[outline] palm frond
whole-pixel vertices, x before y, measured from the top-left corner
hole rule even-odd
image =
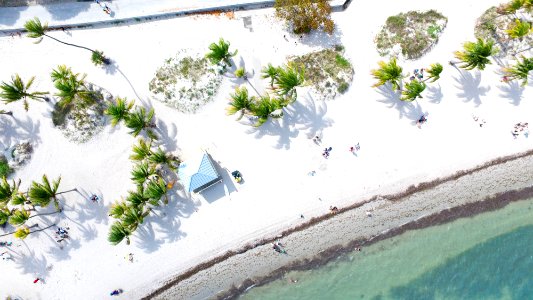
[[[516,39],[521,39],[532,31],[531,25],[529,22],[520,20],[515,18],[515,22],[510,24],[509,28],[505,31],[511,38]]]
[[[231,67],[231,63],[230,58],[238,53],[236,51],[230,54],[229,49],[230,44],[224,40],[225,39],[220,38],[219,42],[210,44],[209,47],[210,52],[206,53],[206,58],[213,64],[218,64],[223,61],[228,67]]]
[[[275,81],[279,94],[285,96],[289,97],[293,97],[296,93],[296,87],[301,86],[304,82],[304,71],[303,67],[298,70],[293,66],[286,66],[285,68],[281,67],[277,69],[277,75]]]
[[[121,218],[127,208],[126,204],[123,202],[114,201],[116,202],[112,204],[110,208],[109,215],[110,216],[114,218]]]
[[[126,242],[129,246],[130,242],[129,237],[130,236],[132,232],[125,226],[120,222],[118,221],[111,225],[110,231],[108,236],[108,240],[111,244],[115,245],[119,244],[122,240],[126,239]]]
[[[130,159],[137,161],[141,161],[148,158],[152,153],[151,148],[151,143],[147,143],[144,139],[140,138],[138,141],[138,144],[137,144],[132,147],[133,153],[134,154],[130,155]]]
[[[487,64],[491,64],[489,57],[496,53],[493,47],[493,41],[491,40],[486,41],[481,39],[477,39],[477,42],[465,42],[463,45],[464,50],[454,52],[456,58],[460,60],[462,63],[459,67],[469,70],[476,68],[483,71]]]
[[[231,100],[228,107],[226,108],[227,114],[232,115],[240,111],[240,115],[238,119],[241,119],[245,112],[250,111],[253,104],[252,99],[248,95],[248,90],[244,87],[237,87],[234,94],[230,94]]]
[[[25,226],[22,226],[17,229],[14,234],[14,237],[20,239],[24,239],[31,233],[29,227]]]
[[[273,86],[276,79],[277,79],[278,73],[278,68],[269,63],[268,65],[261,70],[262,73],[261,78],[266,79],[266,78],[270,78],[270,85]]]
[[[56,198],[57,192],[61,178],[61,177],[54,181],[51,186],[46,174],[42,178],[43,183],[32,182],[32,183],[28,192],[29,199],[34,206],[38,206],[45,207],[49,205],[50,201],[54,200],[55,207],[59,212],[59,204]]]
[[[4,225],[7,222],[10,215],[10,211],[6,208],[2,208],[1,210],[0,208],[0,225]]]
[[[400,90],[400,83],[403,76],[402,73],[403,69],[397,63],[396,58],[393,58],[387,63],[383,61],[378,62],[379,68],[377,69],[371,70],[371,73],[378,82],[372,86],[377,87],[383,85],[388,82],[390,82],[393,90]]]
[[[154,115],[154,110],[152,107],[147,114],[145,107],[138,107],[137,110],[129,114],[128,118],[125,119],[125,126],[131,130],[129,133],[135,137],[140,134],[141,131],[145,129],[154,127],[156,126],[152,123],[152,119]]]
[[[125,98],[116,98],[116,103],[108,102],[108,106],[104,112],[107,115],[111,117],[111,123],[114,127],[121,121],[127,119],[130,111],[134,104],[134,101],[128,102]]]
[[[506,77],[510,80],[522,80],[521,86],[525,86],[528,82],[529,72],[533,70],[533,58],[528,58],[521,56],[514,66],[507,67],[503,68]]]
[[[27,211],[22,209],[23,210],[15,210],[11,215],[9,218],[8,222],[12,225],[15,226],[19,226],[23,224],[29,219],[30,215],[31,214]]]
[[[155,174],[155,170],[154,168],[149,166],[146,162],[142,162],[139,164],[135,165],[131,173],[132,177],[131,179],[138,184],[142,184],[151,176]]]
[[[36,39],[34,43],[39,43],[41,42],[43,37],[48,29],[48,27],[47,23],[42,24],[39,19],[36,17],[35,18],[27,21],[24,25],[24,27],[28,33],[27,32],[27,37]]]
[[[5,177],[3,177],[0,181],[0,203],[2,203],[6,204],[10,201],[12,197],[16,192],[18,188],[18,185],[13,180],[13,185],[9,184],[9,183]]]
[[[158,180],[150,180],[147,184],[144,190],[144,196],[150,199],[158,202],[166,193],[168,189],[167,188],[167,183],[161,178],[156,179]]]
[[[417,80],[412,80],[409,82],[405,83],[404,89],[402,92],[402,96],[400,99],[403,101],[409,101],[409,102],[414,100],[417,98],[422,98],[421,93],[425,90],[426,86],[426,84]]]

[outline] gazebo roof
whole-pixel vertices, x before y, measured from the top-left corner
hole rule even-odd
[[[199,159],[185,162],[179,165],[178,175],[184,186],[187,191],[197,193],[221,181],[223,179],[216,169],[208,153],[206,151]]]

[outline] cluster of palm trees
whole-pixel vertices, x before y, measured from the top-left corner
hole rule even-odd
[[[415,78],[407,82],[402,85],[402,80],[406,77],[403,73],[403,68],[397,64],[397,59],[393,57],[387,62],[381,61],[378,63],[379,67],[378,69],[371,70],[371,73],[378,82],[372,86],[377,87],[389,83],[394,91],[399,90],[403,96],[399,98],[403,101],[412,101],[418,98],[422,98],[422,93],[426,88],[426,82],[428,81],[432,83],[438,80],[443,69],[443,66],[439,63],[431,64],[429,68],[426,69],[427,77],[423,80],[419,80]]]
[[[227,113],[231,115],[238,113],[240,114],[238,119],[247,114],[257,117],[257,122],[253,125],[256,127],[260,126],[266,122],[269,117],[278,118],[283,115],[282,109],[296,100],[297,96],[296,87],[301,86],[304,82],[304,72],[302,68],[299,69],[293,65],[282,67],[275,67],[270,64],[262,70],[262,79],[270,79],[270,87],[271,93],[260,94],[255,90],[258,96],[249,96],[248,91],[245,87],[237,87],[234,93],[230,95],[231,100],[227,109]],[[250,85],[252,84],[247,80]]]
[[[107,65],[111,64],[111,60],[105,56],[103,52],[98,50],[94,50],[86,47],[62,41],[47,34],[49,30],[47,23],[42,24],[40,20],[36,16],[35,18],[27,21],[24,25],[27,32],[27,37],[35,39],[35,43],[39,43],[42,41],[43,37],[47,37],[63,44],[87,50],[91,52],[91,60],[95,66],[103,65]]]
[[[115,245],[126,239],[127,244],[130,244],[130,236],[153,210],[157,206],[168,203],[167,192],[175,183],[164,179],[167,171],[174,171],[179,167],[180,161],[178,157],[151,144],[159,138],[152,129],[156,128],[154,117],[155,112],[153,108],[148,111],[143,107],[134,107],[134,102],[123,98],[117,97],[114,102],[110,101],[104,113],[111,118],[111,124],[115,126],[122,122],[130,129],[129,133],[136,137],[144,131],[149,140],[141,139],[132,147],[133,152],[130,158],[135,164],[131,172],[131,179],[136,185],[135,191],[128,191],[128,195],[120,201],[116,201],[110,208],[110,216],[118,220],[111,227],[108,237],[108,241]]]
[[[110,216],[118,220],[112,224],[108,237],[108,241],[115,245],[126,239],[126,243],[130,244],[130,236],[151,212],[155,214],[154,209],[162,204],[168,204],[167,191],[173,187],[174,181],[164,180],[167,170],[175,171],[179,166],[180,162],[179,158],[165,151],[159,147],[152,147],[152,140],[147,141],[141,138],[136,145],[133,146],[133,153],[129,158],[135,162],[135,164],[131,172],[131,179],[136,185],[135,191],[128,191],[128,195],[123,199],[114,203],[110,209]]]
[[[148,111],[143,107],[136,106],[134,111],[133,109],[134,105],[134,101],[127,102],[127,99],[118,97],[114,102],[109,100],[107,107],[103,113],[107,115],[111,118],[111,123],[114,127],[121,122],[124,122],[125,126],[130,129],[129,133],[136,137],[142,132],[145,131],[147,136],[152,140],[156,140],[157,136],[153,130],[157,128],[154,119],[155,110],[152,108]]]
[[[59,186],[61,177],[51,182],[45,174],[42,178],[42,183],[33,181],[29,189],[25,192],[20,191],[21,180],[16,183],[14,179],[10,184],[4,176],[0,181],[0,227],[8,223],[17,229],[13,232],[5,234],[6,235],[13,233],[16,238],[24,239],[29,234],[37,231],[31,231],[31,228],[39,225],[34,225],[29,227],[25,224],[29,219],[40,215],[44,215],[61,212],[62,210],[58,196],[68,192],[77,191],[75,189],[59,192]],[[31,214],[36,211],[35,207],[48,207],[52,202],[57,210],[51,213]]]

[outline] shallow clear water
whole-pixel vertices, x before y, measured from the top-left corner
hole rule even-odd
[[[359,252],[348,254],[316,270],[288,273],[283,279],[249,290],[241,299],[415,299],[533,299],[533,200],[512,203],[499,211],[486,213],[470,218],[465,218],[446,224],[409,232],[364,248]]]

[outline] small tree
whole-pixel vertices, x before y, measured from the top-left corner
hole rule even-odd
[[[134,104],[134,101],[129,102],[125,99],[121,98],[117,98],[116,103],[108,102],[107,109],[103,112],[111,118],[111,123],[114,127],[121,121],[126,120],[129,115],[129,113],[132,108]]]
[[[320,28],[329,34],[332,34],[334,30],[334,23],[331,17],[331,8],[327,0],[276,0],[275,3],[276,15],[280,18],[287,20],[292,26],[293,32],[297,34],[308,33],[312,30],[316,30]]]
[[[265,79],[268,78],[270,79],[270,84],[272,88],[274,85],[275,80],[277,79],[278,73],[278,68],[273,66],[270,62],[268,65],[261,70],[262,73],[261,78]]]
[[[44,36],[66,45],[72,46],[90,51],[93,53],[91,58],[94,64],[97,65],[103,64],[107,65],[111,63],[109,59],[104,56],[102,51],[95,50],[82,46],[64,42],[47,34],[48,28],[47,23],[42,24],[36,16],[35,18],[26,22],[24,26],[27,32],[27,37],[35,39],[35,43],[40,43]]]
[[[22,81],[21,77],[17,74],[13,75],[10,83],[3,82],[0,86],[1,91],[0,96],[5,103],[9,103],[21,100],[23,101],[24,109],[28,112],[29,106],[27,99],[30,99],[40,101],[49,101],[48,97],[42,96],[48,94],[45,92],[30,92],[29,90],[34,81],[35,77],[31,77],[26,84]]]
[[[510,24],[509,28],[505,31],[511,38],[516,39],[522,40],[524,36],[528,35],[532,30],[531,25],[530,23],[526,21],[522,21],[518,19],[515,19],[515,22]]]
[[[422,98],[421,93],[425,90],[426,86],[427,85],[423,82],[416,80],[411,80],[410,82],[406,82],[404,86],[404,90],[402,92],[402,96],[400,99],[403,101],[413,101],[418,98]]]
[[[304,82],[304,69],[302,68],[298,70],[296,67],[288,65],[290,66],[283,68],[282,67],[278,68],[277,74],[275,82],[278,90],[278,94],[286,97],[292,101],[296,100],[297,94],[296,87],[301,86]]]
[[[443,67],[440,63],[430,64],[430,68],[426,69],[427,74],[428,72],[428,77],[423,81],[425,82],[429,80],[431,80],[432,81],[428,81],[432,83],[440,79],[440,74],[441,74],[443,70]]]
[[[119,244],[122,240],[126,239],[127,246],[131,243],[129,238],[132,233],[132,231],[126,226],[121,222],[115,222],[111,227],[108,237],[108,241],[115,245]]]
[[[388,82],[390,82],[393,90],[400,90],[400,83],[403,76],[402,74],[403,68],[397,64],[396,58],[393,58],[387,63],[383,61],[378,62],[379,68],[377,69],[371,70],[371,73],[378,82],[372,86],[377,87],[383,85]]]
[[[209,49],[211,51],[206,54],[206,58],[213,64],[218,64],[222,62],[228,67],[232,66],[231,62],[231,58],[237,54],[237,49],[233,53],[229,52],[229,48],[230,44],[224,40],[225,39],[220,38],[219,42],[210,44]]]
[[[240,120],[246,112],[250,112],[252,108],[253,102],[252,98],[249,97],[247,87],[237,87],[234,94],[230,94],[231,99],[230,106],[226,110],[228,115],[232,115],[238,112],[240,113],[238,119]]]
[[[125,126],[131,130],[129,133],[135,137],[140,134],[141,131],[148,129],[147,133],[151,138],[155,137],[150,129],[151,128],[157,128],[153,120],[154,115],[155,111],[152,107],[147,113],[145,107],[137,107],[136,111],[129,114],[128,118],[125,119]]]
[[[525,86],[528,82],[529,72],[533,70],[533,58],[528,58],[521,56],[520,60],[518,60],[514,66],[507,67],[503,68],[506,77],[510,80],[522,80],[521,86]]]
[[[489,57],[495,54],[497,52],[493,47],[494,42],[491,40],[486,41],[478,38],[476,42],[465,42],[463,45],[463,51],[458,51],[454,52],[455,56],[461,64],[459,67],[467,70],[471,70],[477,68],[483,71],[487,64],[491,63]]]

